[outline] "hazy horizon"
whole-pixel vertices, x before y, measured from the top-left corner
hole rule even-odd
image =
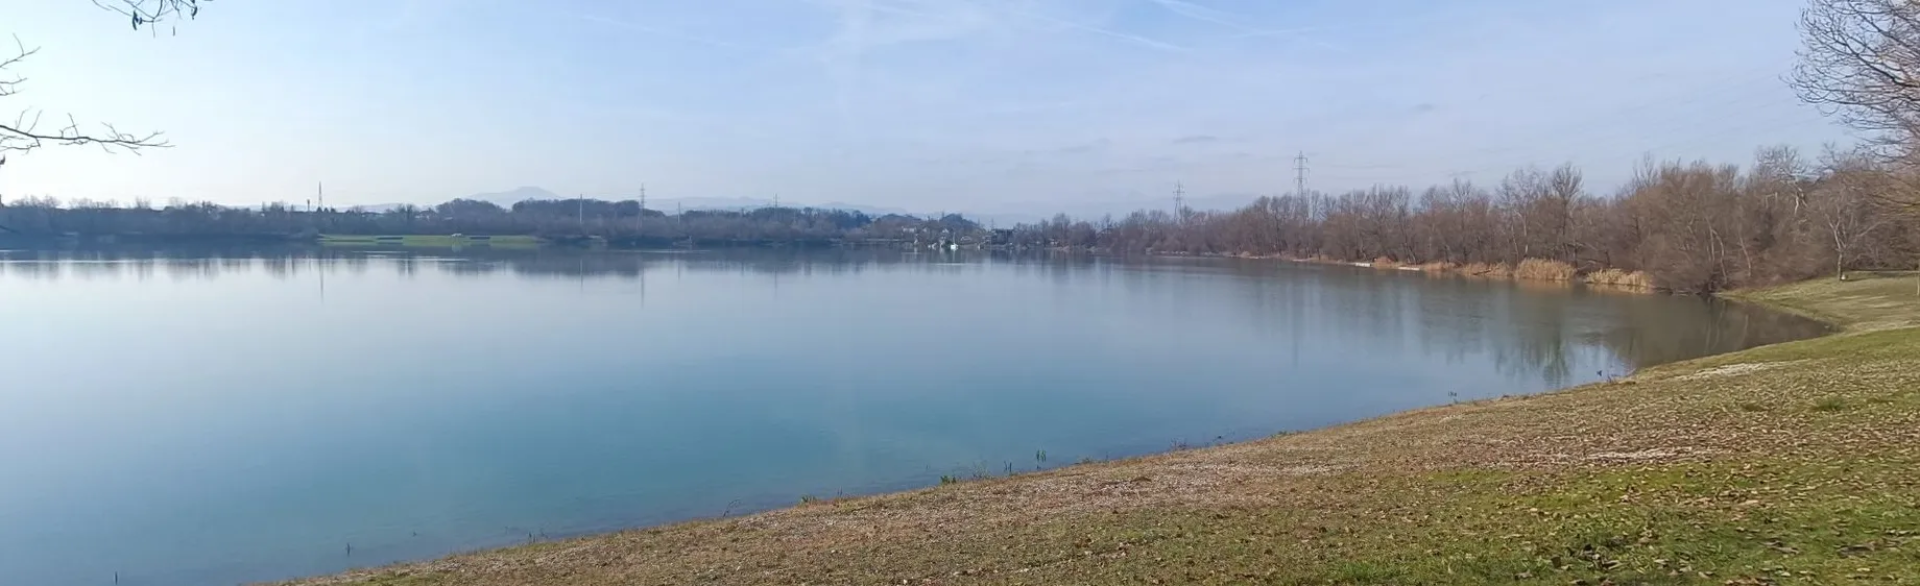
[[[324,180],[329,205],[426,204],[530,184],[563,194],[629,198],[645,183],[651,198],[743,198],[933,211],[1036,214],[1168,199],[1177,180],[1195,200],[1291,191],[1295,153],[1309,156],[1309,188],[1331,192],[1383,183],[1418,186],[1463,177],[1488,184],[1517,167],[1575,162],[1597,192],[1612,189],[1643,156],[1746,163],[1757,146],[1784,143],[1811,151],[1848,134],[1797,100],[1780,78],[1795,60],[1797,0],[1686,3],[1573,1],[1547,5],[1501,0],[1445,4],[1148,0],[969,1],[965,0],[735,1],[700,3],[572,1],[542,5],[354,1],[319,4],[210,3],[197,20],[139,33],[85,1],[20,6],[9,31],[40,52],[17,68],[29,81],[9,104],[167,134],[175,148],[112,156],[91,148],[47,148],[14,157],[0,174],[0,194],[118,201],[188,199],[236,205],[303,201]]]

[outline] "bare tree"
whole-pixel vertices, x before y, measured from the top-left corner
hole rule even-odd
[[[1920,162],[1920,4],[1909,0],[1811,0],[1800,21],[1803,46],[1798,52],[1799,60],[1789,80],[1802,100],[1819,106],[1851,127],[1875,134],[1880,153],[1910,166]],[[1920,216],[1920,191],[1908,188],[1875,193],[1875,197],[1908,213]]]
[[[1790,81],[1802,100],[1821,106],[1853,127],[1878,133],[1884,144],[1902,154],[1911,153],[1920,135],[1920,7],[1907,0],[1811,0],[1799,23],[1803,44]]]
[[[166,147],[167,143],[159,132],[132,133],[123,131],[109,123],[101,123],[93,130],[86,129],[71,115],[60,115],[49,121],[44,110],[29,108],[20,111],[11,122],[0,123],[0,164],[4,164],[6,154],[11,151],[23,152],[46,146],[97,145],[108,151],[123,150],[137,153],[140,149]],[[212,0],[91,0],[97,7],[126,16],[136,29],[184,18],[196,17],[203,3]],[[0,100],[19,94],[27,78],[15,72],[15,68],[37,52],[38,48],[28,48],[16,35],[12,55],[0,59]]]
[[[1837,278],[1845,280],[1845,271],[1864,246],[1870,242],[1869,238],[1886,223],[1886,215],[1874,213],[1871,207],[1871,202],[1858,196],[1857,186],[1838,181],[1823,188],[1811,207],[1811,211],[1818,220],[1829,241],[1834,258],[1834,272]]]
[[[1913,175],[1920,166],[1920,4],[1909,0],[1811,0],[1800,21],[1803,45],[1799,53],[1800,61],[1790,79],[1802,100],[1821,106],[1852,127],[1876,134],[1878,153],[1899,165],[1868,195],[1920,225],[1920,182]]]

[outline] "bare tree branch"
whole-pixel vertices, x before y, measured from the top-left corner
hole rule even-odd
[[[112,124],[101,123],[97,132],[87,130],[71,115],[67,116],[68,124],[52,131],[40,131],[44,111],[37,109],[25,109],[20,112],[11,123],[0,123],[0,153],[11,151],[23,152],[46,146],[98,145],[109,152],[120,150],[137,153],[142,148],[164,148],[170,146],[159,132],[133,133],[122,131]],[[10,74],[6,71],[37,52],[37,48],[28,49],[16,39],[17,50],[14,55],[0,60],[0,97],[8,97],[18,94],[26,78]]]
[[[28,151],[46,146],[96,145],[109,152],[120,150],[136,153],[145,148],[162,148],[170,146],[159,132],[135,133],[126,132],[109,123],[100,123],[97,130],[86,130],[69,114],[67,125],[51,131],[39,130],[44,111],[30,108],[21,110],[11,124],[0,124],[0,153],[11,151]],[[135,28],[173,20],[196,18],[203,3],[213,0],[91,0],[98,7],[127,17]],[[0,99],[18,95],[27,78],[11,71],[37,52],[38,48],[29,48],[15,35],[15,50],[12,55],[0,59]]]
[[[143,25],[154,24],[181,17],[189,19],[196,18],[202,4],[212,0],[91,0],[97,7],[117,13],[130,19],[133,28],[137,29]]]
[[[1911,176],[1920,170],[1920,4],[1910,0],[1811,0],[1799,23],[1803,43],[1797,64],[1789,80],[1802,100],[1817,105],[1849,126],[1874,134],[1874,149],[1890,163],[1891,179],[1873,188],[1869,194],[1893,210],[1920,214],[1920,190]]]

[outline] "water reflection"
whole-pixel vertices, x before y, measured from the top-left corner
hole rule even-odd
[[[1192,305],[1229,308],[1246,316],[1235,320],[1264,334],[1283,333],[1296,350],[1303,332],[1331,332],[1399,350],[1405,344],[1454,364],[1484,353],[1511,377],[1537,377],[1557,387],[1576,381],[1573,364],[1582,344],[1603,348],[1627,370],[1827,333],[1825,325],[1795,316],[1725,301],[1659,297],[1552,284],[1490,281],[1236,259],[1111,259],[1079,254],[1021,255],[981,251],[903,251],[888,249],[731,250],[671,252],[588,252],[559,249],[374,250],[301,247],[225,249],[0,250],[0,276],[38,281],[83,280],[209,280],[228,274],[264,274],[280,280],[304,279],[324,273],[363,275],[376,270],[411,279],[424,271],[473,279],[505,274],[527,280],[641,281],[651,272],[714,272],[766,276],[768,286],[777,287],[779,276],[855,275],[872,270],[958,271],[970,265],[999,263],[1018,275],[1043,275],[1057,285],[1118,279],[1133,291],[1179,298],[1176,308]],[[1205,277],[1232,275],[1233,288],[1198,287],[1162,278],[1169,271]],[[1627,373],[1598,371],[1602,378]]]

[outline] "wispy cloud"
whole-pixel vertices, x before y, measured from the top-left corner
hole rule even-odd
[[[685,42],[719,48],[738,50],[756,50],[760,48],[729,41],[685,33],[666,28],[642,24],[591,14],[575,14],[581,20]]]
[[[806,50],[822,67],[832,84],[833,100],[841,127],[847,126],[856,119],[856,104],[869,81],[866,68],[871,53],[907,45],[965,40],[995,28],[997,17],[984,7],[962,0],[829,0],[818,3],[828,9],[833,23],[833,32],[818,45]]]
[[[1109,139],[1105,138],[1101,138],[1087,143],[1063,147],[1056,150],[1057,153],[1070,155],[1087,154],[1108,149],[1114,143]]]
[[[1179,178],[1195,193],[1263,191],[1284,182],[1296,151],[1314,151],[1315,190],[1447,179],[1447,173],[1480,168],[1487,177],[1530,162],[1579,161],[1597,184],[1625,175],[1648,144],[1684,146],[1690,155],[1743,159],[1758,141],[1816,145],[1835,136],[1776,79],[1798,40],[1789,32],[1805,0],[1741,0],[1738,12],[1706,3],[1629,0],[1542,3],[1514,0],[1461,3],[1234,0],[728,0],[710,2],[571,0],[566,8],[530,13],[517,3],[390,0],[376,9],[307,15],[294,4],[268,3],[222,16],[244,35],[211,34],[157,46],[32,1],[7,14],[21,29],[73,39],[59,52],[88,67],[68,67],[40,98],[182,134],[183,147],[146,159],[103,162],[55,151],[8,172],[7,185],[70,197],[125,198],[132,193],[251,202],[260,186],[307,184],[315,173],[382,193],[463,193],[531,182],[573,193],[648,181],[671,192],[715,196],[782,191],[795,200],[902,204],[995,198],[1047,207],[1089,194],[1144,188],[1158,195]],[[555,130],[589,129],[537,153],[510,152],[497,144]],[[181,50],[197,61],[136,95],[123,92],[126,76],[177,65]],[[259,34],[292,39],[347,37],[351,50],[316,54],[305,43],[251,43]],[[1582,75],[1542,87],[1513,72],[1547,71],[1579,62]],[[258,129],[270,126],[313,139],[261,146]],[[496,70],[505,58],[523,79],[510,91],[499,91]],[[339,148],[388,131],[405,135],[368,148]],[[1636,42],[1615,44],[1605,31],[1632,24]],[[127,173],[95,173],[101,164],[130,165]],[[530,102],[555,105],[524,116]],[[636,56],[636,43],[659,48]]]
[[[1174,14],[1193,20],[1216,25],[1238,31],[1231,38],[1242,39],[1264,37],[1289,37],[1295,40],[1335,50],[1344,50],[1344,48],[1306,36],[1306,33],[1323,30],[1322,27],[1265,28],[1247,24],[1245,17],[1185,0],[1150,0],[1155,4]]]
[[[1163,51],[1182,52],[1191,51],[1189,47],[1104,27],[1066,20],[1032,12],[1016,12],[1020,17],[1068,29],[1107,37],[1140,46]]]
[[[352,42],[359,43],[381,35],[388,35],[419,23],[445,9],[446,0],[395,0],[387,5],[388,10],[383,17],[370,20],[353,28],[346,33],[346,37]]]
[[[1262,30],[1242,24],[1231,14],[1184,0],[1151,0],[1156,4],[1173,13],[1192,19],[1219,25],[1245,32],[1258,32]]]

